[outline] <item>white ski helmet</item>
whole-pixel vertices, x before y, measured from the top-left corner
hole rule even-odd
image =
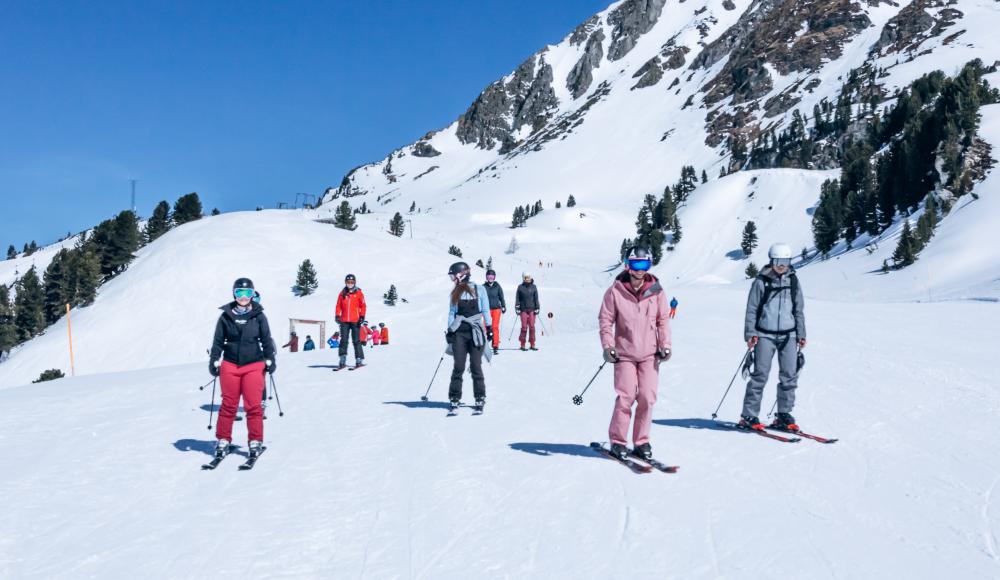
[[[522,279],[532,279],[533,281],[533,277],[532,274],[528,271],[524,271],[522,274]]]
[[[776,243],[771,246],[769,250],[768,255],[771,260],[782,259],[786,259],[790,260],[793,256],[792,249],[788,244],[782,243]]]

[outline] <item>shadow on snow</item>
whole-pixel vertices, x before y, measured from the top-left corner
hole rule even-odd
[[[451,406],[447,402],[433,401],[384,401],[383,405],[398,405],[410,408],[443,409],[447,409]]]
[[[513,443],[508,446],[512,449],[539,456],[560,455],[580,456],[600,458],[588,445],[575,444],[543,443],[521,442],[523,443]]]
[[[730,431],[732,430],[711,419],[697,418],[685,418],[683,419],[660,419],[651,421],[657,425],[693,429],[702,429],[724,431]]]

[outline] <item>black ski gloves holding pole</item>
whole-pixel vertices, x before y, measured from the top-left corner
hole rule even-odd
[[[219,364],[219,360],[209,360],[209,372],[213,377],[217,377],[220,375]]]
[[[276,359],[266,359],[265,364],[267,373],[273,375],[276,369]]]
[[[603,354],[603,358],[606,363],[611,363],[613,364],[618,362],[618,357],[617,352],[614,347],[604,349]]]

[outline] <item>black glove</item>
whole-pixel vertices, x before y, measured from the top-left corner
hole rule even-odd
[[[515,314],[519,314],[518,315],[522,312],[521,311],[520,307],[515,307]]]
[[[342,324],[342,320],[340,316],[335,316],[335,322],[338,324]]]
[[[487,326],[486,331],[486,336],[488,341],[492,342],[492,341],[494,337],[494,332],[492,327],[491,326]]]
[[[219,377],[220,373],[220,368],[216,364],[217,360],[209,360],[209,373],[214,377]]]
[[[656,353],[656,357],[661,361],[665,362],[669,360],[672,354],[670,348],[659,349]]]
[[[276,369],[276,363],[275,359],[266,359],[265,362],[266,370],[268,374],[273,374]]]
[[[535,309],[534,312],[536,315],[540,314],[540,309]]]
[[[455,332],[451,331],[446,331],[446,343],[450,345],[455,343]]]
[[[502,306],[501,309],[502,314],[505,314],[506,312],[506,307],[504,306]]]
[[[604,349],[603,353],[603,357],[605,361],[613,364],[618,362],[618,356],[615,348],[612,347]]]

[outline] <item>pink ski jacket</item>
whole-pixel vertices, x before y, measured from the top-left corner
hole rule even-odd
[[[623,272],[605,293],[598,317],[599,321],[602,348],[615,348],[620,360],[640,362],[653,358],[658,348],[671,349],[671,334],[669,324],[669,309],[665,295],[657,278],[647,272],[646,278],[638,294],[632,291],[628,272]]]

